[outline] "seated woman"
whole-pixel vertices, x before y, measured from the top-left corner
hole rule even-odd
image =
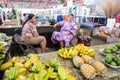
[[[33,14],[29,14],[27,19],[24,23],[22,27],[22,29],[21,40],[28,44],[40,44],[42,51],[42,53],[45,53],[46,47],[46,40],[44,36],[40,36],[39,33],[38,33],[35,25],[36,23],[35,15]]]
[[[54,28],[58,27],[56,26],[61,26],[60,32],[54,31],[56,32],[53,32],[51,39],[54,44],[58,43],[59,41],[60,45],[60,48],[67,47],[69,47],[69,44],[71,40],[76,34],[77,30],[77,26],[75,22],[74,21],[74,15],[72,14],[70,14],[68,18],[68,22],[67,20],[64,20],[55,24],[53,27]]]

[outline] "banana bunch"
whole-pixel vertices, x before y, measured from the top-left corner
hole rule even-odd
[[[94,49],[90,48],[90,49],[86,46],[83,44],[79,44],[73,47],[67,48],[65,48],[59,49],[58,52],[59,55],[64,58],[70,59],[74,56],[78,55],[78,53],[81,57],[83,55],[94,56],[96,52]]]
[[[63,48],[58,50],[58,54],[62,57],[65,58],[70,59],[74,56],[79,54],[78,53],[73,47],[69,48]]]
[[[78,51],[79,55],[84,55],[85,52],[88,51],[88,47],[86,46],[83,45],[85,44],[79,44],[73,48],[77,51]]]
[[[96,53],[95,49],[91,48],[90,49],[89,48],[87,52],[85,52],[85,56],[86,55],[93,57]]]

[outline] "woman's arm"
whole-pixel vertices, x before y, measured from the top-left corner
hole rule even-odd
[[[67,33],[71,34],[76,35],[76,33],[78,29],[78,28],[77,24],[73,24],[71,30]]]
[[[58,26],[62,26],[61,27],[63,26],[65,21],[61,21],[57,23],[52,27],[55,28]]]
[[[55,27],[60,26],[60,23],[55,23],[57,24],[54,24],[53,28],[57,28]]]
[[[34,37],[35,37],[39,36],[39,32],[38,34],[36,27],[32,29],[32,33]]]

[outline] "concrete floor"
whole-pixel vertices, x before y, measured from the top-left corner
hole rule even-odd
[[[96,38],[92,38],[91,45],[92,46],[98,45],[107,44],[104,40]],[[47,48],[46,53],[53,52],[53,51],[57,51],[59,49],[57,48]],[[75,45],[77,45],[77,40],[75,39],[71,42]],[[37,51],[40,52],[40,49]]]

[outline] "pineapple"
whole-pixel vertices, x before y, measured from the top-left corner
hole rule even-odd
[[[96,75],[96,71],[94,67],[88,64],[85,64],[81,66],[80,70],[82,74],[82,76],[83,74],[85,78],[89,79],[93,79]]]
[[[82,58],[86,64],[89,64],[93,62],[94,61],[92,57],[85,55],[83,55]]]
[[[76,57],[73,57],[73,63],[75,67],[80,68],[80,65],[84,64],[84,62],[82,58],[78,56],[74,56]]]
[[[98,61],[96,61],[91,64],[96,70],[97,74],[99,74],[100,75],[105,73],[107,69],[104,64]]]

